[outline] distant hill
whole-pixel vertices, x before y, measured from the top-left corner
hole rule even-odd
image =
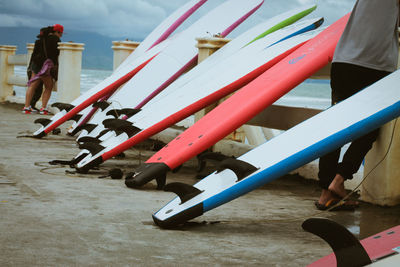
[[[79,31],[66,31],[62,38],[61,38],[63,42],[73,41],[73,42],[85,44],[82,59],[82,68],[87,69],[104,69],[111,70],[113,65],[113,60],[112,41],[123,40],[126,38],[112,38],[91,32]],[[26,44],[34,42],[39,31],[39,29],[26,27],[0,27],[0,45],[15,45],[18,47],[17,54],[22,54],[26,53]]]

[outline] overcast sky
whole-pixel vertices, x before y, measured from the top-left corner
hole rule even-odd
[[[0,0],[0,26],[16,27],[23,26],[39,28],[57,23],[64,25],[67,34],[69,29],[91,31],[112,37],[127,38],[140,41],[171,13],[189,0]],[[318,9],[310,16],[324,16],[327,25],[333,22],[351,10],[356,0],[265,0],[263,6],[249,19],[242,24],[231,36],[235,35],[265,19],[301,5],[317,3]],[[212,8],[223,2],[225,0],[208,0],[194,15],[188,23],[202,15]]]

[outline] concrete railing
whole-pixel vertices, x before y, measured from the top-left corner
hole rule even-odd
[[[137,48],[140,43],[139,42],[129,41],[125,40],[127,41],[114,41],[112,42],[113,46],[112,45],[113,53],[113,70],[115,70],[132,52]]]
[[[58,92],[57,99],[58,102],[70,102],[80,94],[80,81],[82,57],[82,53],[84,44],[68,42],[61,42],[58,46],[60,51],[59,62],[59,75],[56,87]],[[15,54],[17,47],[15,46],[0,46],[0,101],[10,100],[13,95],[13,86],[17,86],[26,87],[27,81],[27,75],[23,76],[15,75],[14,68],[16,66],[27,66],[33,51],[33,44],[27,44],[27,54]]]
[[[5,101],[7,97],[12,95],[13,93],[13,89],[12,84],[9,83],[9,79],[14,76],[14,66],[9,64],[9,58],[12,58],[13,54],[14,56],[17,49],[17,46],[1,45],[0,48],[0,101]]]
[[[84,44],[69,42],[61,42],[58,47],[60,51],[59,62],[59,75],[55,90],[58,90],[57,102],[70,102],[80,95],[80,82],[82,59],[82,52],[84,49]],[[27,54],[15,54],[17,47],[15,46],[3,45],[0,46],[0,102],[8,100],[13,100],[13,86],[25,87],[28,81],[27,76],[15,75],[14,68],[16,66],[23,66],[27,67],[34,48],[34,44],[27,44]],[[113,69],[115,69],[132,53],[139,44],[139,42],[125,41],[114,41],[112,48],[114,52]],[[22,100],[16,101],[21,103]]]

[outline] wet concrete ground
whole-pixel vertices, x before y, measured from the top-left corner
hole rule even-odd
[[[227,204],[215,209],[175,230],[162,230],[153,224],[151,214],[172,199],[174,194],[155,190],[155,183],[148,184],[141,190],[128,189],[123,181],[97,177],[106,174],[111,168],[120,167],[126,172],[132,170],[154,153],[145,146],[127,151],[125,158],[109,160],[98,169],[86,175],[66,173],[73,170],[66,166],[52,166],[47,163],[55,159],[70,160],[78,151],[73,138],[65,135],[65,126],[60,135],[50,135],[41,140],[16,137],[32,133],[38,127],[32,122],[42,115],[25,115],[20,113],[21,106],[14,104],[0,104],[0,266],[84,266],[88,265],[105,266],[255,266],[304,266],[331,252],[330,247],[317,237],[302,230],[301,223],[309,217],[326,217],[342,224],[360,239],[400,224],[400,207],[381,207],[363,203],[356,212],[318,212],[313,204],[320,194],[316,182],[294,175],[286,176]],[[180,172],[168,175],[168,181],[179,181],[191,184],[196,182],[196,162],[193,160],[184,165]]]

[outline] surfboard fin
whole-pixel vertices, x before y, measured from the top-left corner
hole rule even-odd
[[[120,127],[124,126],[128,126],[131,125],[131,122],[125,120],[112,118],[113,119],[106,119],[102,122],[105,128],[111,129],[112,130],[116,130]]]
[[[247,162],[243,161],[233,158],[227,158],[219,163],[216,169],[217,173],[225,169],[229,169],[233,171],[236,175],[239,181],[257,170],[257,168]]]
[[[121,134],[122,132],[126,133],[130,138],[141,130],[137,127],[132,125],[132,123],[128,121],[120,119],[107,119],[103,121],[103,123],[104,127],[115,131],[117,134]]]
[[[124,108],[122,109],[115,109],[109,110],[106,114],[106,115],[110,115],[116,117],[114,118],[118,118],[121,115],[127,115],[125,116],[130,117],[134,115],[140,111],[141,109]]]
[[[79,143],[86,143],[90,142],[95,143],[99,143],[102,141],[98,139],[98,138],[90,136],[85,136],[80,138],[76,141]]]
[[[117,118],[121,115],[120,110],[121,109],[111,109],[113,110],[109,110],[106,114],[108,116],[114,116],[112,117]]]
[[[156,179],[157,185],[157,190],[161,190],[164,188],[166,181],[166,173],[171,170],[166,164],[162,163],[145,163],[138,168],[131,174],[126,176],[125,183],[127,187],[133,188],[137,188],[142,186],[154,179]]]
[[[102,111],[106,109],[111,103],[110,103],[106,101],[99,101],[94,103],[93,102],[92,107],[96,108],[100,108]]]
[[[135,135],[139,132],[140,132],[140,128],[137,127],[132,125],[123,125],[119,127],[116,130],[117,134],[119,132],[123,132],[127,134],[129,138]]]
[[[128,117],[130,117],[141,111],[141,109],[125,108],[121,110],[121,113],[127,116]]]
[[[232,158],[233,157],[226,156],[219,152],[205,151],[197,156],[198,164],[197,172],[200,172],[205,168],[207,161],[215,161],[220,162],[228,158]]]
[[[54,160],[49,162],[50,165],[69,165],[72,169],[74,166],[74,165],[80,161],[88,155],[88,153],[84,153],[82,154],[76,158],[73,158],[73,159],[69,161],[61,160]]]
[[[55,107],[61,111],[62,110],[66,110],[68,112],[75,107],[74,105],[67,103],[57,102],[50,105],[53,107]]]
[[[183,183],[178,182],[174,182],[166,185],[165,184],[164,191],[176,193],[180,199],[182,204],[203,192],[194,186]]]
[[[83,124],[85,125],[81,125],[77,127],[72,131],[70,135],[74,135],[80,131],[85,130],[89,133],[95,128],[98,126],[95,124]]]
[[[79,148],[81,149],[85,149],[89,151],[92,155],[95,155],[104,149],[105,147],[97,143],[91,142],[87,142],[85,143],[79,144]]]
[[[104,135],[111,130],[108,129],[105,129],[101,131],[96,137],[98,139]]]
[[[358,240],[343,226],[333,221],[323,218],[311,218],[304,221],[301,227],[306,231],[318,236],[328,243],[333,250],[336,257],[337,266],[363,266],[372,263],[370,258],[364,248]]]
[[[51,124],[51,119],[44,118],[41,118],[37,119],[33,122],[36,123],[37,123],[43,126],[44,127],[46,127],[50,122]]]
[[[94,168],[103,163],[103,158],[100,156],[91,161],[85,165],[79,168],[76,166],[74,166],[78,173],[88,173],[89,170]]]
[[[72,120],[76,122],[77,122],[81,119],[82,115],[83,114],[78,114],[74,115],[71,119]]]

